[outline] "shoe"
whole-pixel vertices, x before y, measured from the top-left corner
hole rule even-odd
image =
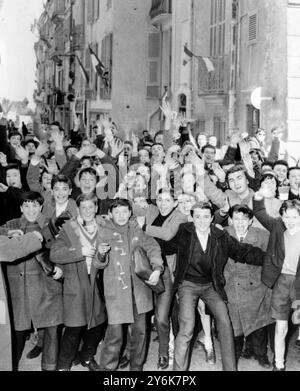
[[[281,368],[277,368],[274,364],[273,369],[273,371],[286,371],[286,368],[285,367]]]
[[[80,364],[81,364],[82,360],[80,353],[80,352],[79,350],[76,354],[76,355],[72,363],[72,366],[76,366]]]
[[[158,361],[157,368],[163,370],[167,368],[168,368],[169,364],[169,357],[165,356],[160,356]]]
[[[88,368],[90,372],[91,371],[100,371],[100,367],[97,363],[94,358],[92,358],[88,361],[81,361],[81,365]]]
[[[206,349],[204,342],[201,339],[201,338],[197,340],[197,345],[202,347],[205,353],[205,356],[206,362],[212,365],[214,365],[216,363],[216,359],[215,352],[213,347],[210,349]]]
[[[214,349],[208,350],[208,352],[205,348],[206,361],[207,363],[212,365],[216,364],[216,358],[215,354]]]
[[[62,369],[58,369],[58,371],[70,371],[70,368],[60,368]]]
[[[255,356],[254,355],[254,354],[252,350],[248,348],[245,348],[241,354],[240,357],[244,358],[245,359],[250,359]]]
[[[119,368],[121,368],[122,369],[127,367],[130,363],[130,360],[125,354],[121,359],[119,363]]]
[[[255,358],[258,362],[261,367],[266,368],[270,368],[271,366],[271,364],[269,360],[267,355],[265,354],[261,356],[255,356]]]
[[[35,347],[28,352],[26,357],[30,360],[39,356],[42,352],[43,348],[39,347],[40,346],[35,345]]]

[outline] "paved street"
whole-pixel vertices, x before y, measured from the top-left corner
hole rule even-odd
[[[205,355],[203,349],[200,347],[194,348],[190,368],[191,371],[222,371],[219,342],[215,340],[215,345],[217,361],[215,365],[210,365],[205,362]],[[294,333],[289,344],[287,362],[287,371],[300,371],[300,351],[295,347],[296,333]],[[41,356],[35,359],[31,360],[26,359],[26,354],[33,346],[32,341],[27,341],[24,354],[21,361],[20,368],[21,371],[40,371],[40,364]],[[152,332],[150,348],[144,370],[147,371],[156,371],[158,343],[152,341],[156,334]],[[240,359],[238,369],[240,371],[271,371],[271,369],[264,369],[258,365],[257,361],[250,359],[251,360]],[[88,370],[80,365],[72,368],[72,371],[86,371]],[[99,355],[101,347],[101,343],[97,353],[97,361],[99,361]],[[273,356],[271,352],[269,352],[269,357],[271,362]],[[172,371],[172,366],[171,364],[167,371]],[[5,358],[1,357],[2,361]]]

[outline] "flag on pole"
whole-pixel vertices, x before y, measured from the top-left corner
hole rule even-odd
[[[78,55],[76,55],[76,57],[78,61],[82,74],[82,75],[85,80],[86,84],[89,84],[89,79],[90,81],[88,73],[84,67]]]
[[[95,72],[95,73],[99,75],[103,82],[106,90],[108,91],[110,86],[109,76],[109,72],[101,61],[97,55],[93,50],[89,44],[89,50],[90,52],[92,65]]]
[[[195,55],[192,51],[187,48],[187,45],[185,45],[184,48],[184,53],[188,56],[190,60],[183,60],[183,65],[185,65],[194,57],[204,62],[205,66],[206,66],[207,72],[211,72],[215,71],[215,67],[214,67],[213,63],[209,57],[199,56]]]

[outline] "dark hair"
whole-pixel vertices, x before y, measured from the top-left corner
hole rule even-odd
[[[15,169],[19,171],[20,171],[20,167],[18,163],[16,163],[12,162],[14,163],[9,163],[5,168],[5,172],[9,171],[7,170]]]
[[[97,205],[98,207],[98,200],[97,196],[93,193],[89,193],[91,194],[80,194],[76,199],[76,205],[79,207],[81,203],[87,201],[92,201],[96,207]]]
[[[270,161],[266,160],[262,163],[261,168],[263,168],[265,166],[270,166],[273,170],[274,164],[274,163]]]
[[[83,174],[89,174],[93,176],[95,176],[97,183],[99,179],[99,177],[96,170],[95,169],[91,167],[89,167],[82,169],[79,173],[79,180],[80,180]]]
[[[300,170],[300,167],[296,166],[292,166],[294,167],[290,167],[288,170],[288,179],[290,175],[290,173],[291,171],[296,170]]]
[[[201,151],[202,155],[206,149],[213,149],[214,151],[214,153],[216,153],[216,149],[213,145],[209,144],[206,144],[206,145],[202,147]]]
[[[162,147],[165,152],[165,149],[162,143],[155,142],[151,145],[151,149],[154,147],[152,146],[158,145],[162,146]]]
[[[33,139],[29,139],[24,142],[24,146],[25,146],[30,143],[32,143],[36,146],[34,147],[37,148],[39,144],[38,142]]]
[[[229,175],[240,171],[243,171],[245,175],[245,177],[247,177],[246,174],[246,169],[244,165],[242,164],[235,164],[234,166],[229,169],[226,173],[226,181],[228,182]]]
[[[113,200],[110,206],[109,207],[109,212],[112,212],[112,210],[120,206],[128,208],[131,213],[132,211],[132,206],[129,200],[125,199],[118,198],[114,200]]]
[[[284,212],[285,212],[289,209],[296,209],[300,216],[300,201],[296,199],[292,199],[294,200],[290,200],[284,201],[279,210],[280,217],[281,216],[283,216]]]
[[[196,209],[200,209],[205,210],[205,209],[210,210],[211,215],[213,218],[214,214],[214,210],[212,204],[209,202],[198,202],[192,206],[190,213],[193,218],[195,208]]]
[[[174,200],[174,189],[172,188],[160,188],[158,191],[158,195],[160,195],[164,193],[168,193]]]
[[[14,130],[10,132],[8,136],[9,141],[11,138],[11,137],[16,136],[20,136],[21,140],[22,139],[22,135],[19,131],[18,133],[18,130]]]
[[[26,202],[33,202],[37,201],[40,205],[43,205],[44,199],[42,195],[38,192],[33,191],[29,191],[21,194],[21,205],[22,205]]]
[[[64,131],[64,130],[61,126],[61,124],[57,121],[53,121],[50,126],[53,126],[51,125],[56,126],[58,127],[60,131]]]
[[[250,221],[252,219],[254,215],[252,210],[245,204],[237,204],[239,205],[232,206],[229,211],[229,215],[231,219],[232,218],[234,213],[241,213],[247,217],[248,217]]]
[[[154,142],[155,144],[156,137],[160,135],[163,135],[164,132],[161,130],[160,130],[156,132],[154,136]]]
[[[94,159],[94,158],[90,156],[83,156],[80,160],[81,164],[84,160],[89,160],[92,166]]]
[[[270,179],[274,178],[276,183],[276,185],[277,187],[279,183],[277,178],[275,174],[272,173],[274,172],[266,172],[264,173],[263,173],[260,179],[260,186],[266,179]]]
[[[57,174],[59,175],[54,176],[51,181],[51,189],[53,189],[56,183],[60,183],[58,182],[64,183],[68,185],[71,190],[72,188],[72,183],[68,176],[61,174]]]
[[[278,165],[282,165],[285,166],[288,170],[289,168],[289,166],[287,161],[285,160],[278,160],[273,164],[273,168],[276,168],[274,167]]]

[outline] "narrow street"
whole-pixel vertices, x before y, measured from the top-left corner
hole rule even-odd
[[[216,365],[210,365],[205,362],[205,353],[201,347],[194,347],[191,362],[190,371],[222,371],[220,350],[218,341],[215,341],[216,356],[217,360]],[[289,343],[287,360],[286,365],[287,371],[300,371],[300,348],[299,350],[295,347],[296,335],[298,333],[294,333],[291,338]],[[40,371],[40,364],[41,356],[32,360],[27,360],[26,355],[33,346],[32,342],[29,340],[26,344],[25,350],[20,365],[20,371]],[[146,363],[144,367],[144,371],[157,371],[157,355],[158,343],[152,340],[157,334],[152,332],[150,348],[148,354]],[[272,371],[272,368],[268,369],[263,368],[253,359],[248,360],[244,359],[240,359],[238,367],[238,371]],[[80,365],[72,367],[72,371],[87,371],[87,369]],[[271,363],[273,357],[272,353],[269,348],[268,355]],[[100,343],[96,358],[99,363],[99,356],[101,347]],[[172,371],[172,366],[171,364],[166,371]],[[1,357],[2,361],[5,357]],[[121,371],[127,371],[126,370],[119,370]]]

